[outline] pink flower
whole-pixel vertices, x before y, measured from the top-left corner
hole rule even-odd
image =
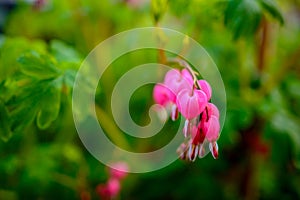
[[[118,163],[114,163],[113,165],[110,169],[110,173],[111,177],[115,178],[119,180],[120,180],[126,177],[128,173],[129,168],[127,164],[128,163],[122,162],[116,162]]]
[[[106,184],[100,184],[96,187],[96,191],[101,198],[102,199],[110,199],[114,198],[120,193],[121,187],[121,180],[125,178],[127,176],[129,168],[127,164],[128,163],[122,162],[115,162],[117,163],[113,163],[111,168],[109,168],[109,178]]]
[[[110,178],[107,183],[107,187],[109,191],[111,196],[113,197],[117,196],[118,192],[119,193],[121,186],[120,188],[120,183],[118,179],[114,178]]]
[[[100,184],[96,187],[96,191],[101,198],[102,199],[110,199],[116,197],[120,191],[120,184],[119,180],[114,178],[110,178],[106,184]]]
[[[178,117],[178,111],[176,103],[177,95],[181,90],[186,89],[191,89],[193,84],[193,79],[192,77],[187,70],[182,70],[182,72],[176,69],[171,69],[165,76],[164,82],[163,84],[159,83],[160,84],[155,85],[153,92],[153,97],[155,102],[165,107],[169,106],[170,104],[171,110],[171,118],[174,122]]]
[[[200,115],[203,111],[204,110],[207,103],[207,99],[205,94],[203,91],[197,90],[192,91],[187,89],[183,89],[178,95],[177,98],[177,102],[176,102],[178,109],[182,115],[186,118],[186,120],[183,131],[184,136],[187,137],[191,131],[191,125],[192,127],[191,120],[194,118]]]
[[[208,103],[207,105],[208,113],[209,116],[213,115],[217,117],[219,120],[219,114],[220,116],[218,108],[212,103]]]
[[[216,142],[219,137],[219,133],[220,129],[219,119],[216,116],[212,115],[209,119],[207,123],[206,122],[206,127],[207,131],[206,134],[206,138],[209,142],[209,148],[212,154],[215,159],[218,157],[218,147],[217,142]]]
[[[218,109],[214,104],[209,102],[212,96],[212,90],[210,84],[204,80],[196,80],[196,76],[191,69],[187,67],[190,70],[184,69],[180,71],[174,68],[166,73],[163,84],[160,83],[155,86],[153,92],[154,101],[159,104],[165,107],[170,106],[171,108],[171,116],[172,120],[176,120],[179,114],[186,118],[183,130],[183,134],[187,140],[181,144],[181,146],[176,150],[182,159],[187,159],[191,161],[195,160],[198,155],[201,159],[205,154],[205,149],[209,148],[214,158],[218,158],[218,148],[217,141],[219,137],[220,128],[219,119],[220,114]]]
[[[212,95],[212,90],[210,85],[207,81],[203,80],[198,80],[198,84],[199,84],[201,90],[206,94],[207,98],[207,100],[210,100]]]
[[[218,157],[218,146],[216,141],[218,140],[219,136],[220,129],[219,118],[219,111],[215,105],[211,103],[210,102],[206,108],[207,112],[208,113],[203,113],[202,119],[199,125],[199,131],[204,133],[206,139],[209,143],[209,148],[212,154],[215,159]],[[203,144],[200,144],[199,155],[199,157],[203,157],[205,153],[204,150]]]
[[[206,138],[209,142],[213,142],[217,140],[219,136],[220,127],[219,120],[216,116],[213,115],[211,116],[210,117],[206,123],[204,123],[205,128],[204,129],[206,132]]]
[[[184,117],[189,120],[195,118],[203,112],[206,106],[207,102],[207,98],[204,92],[200,90],[196,90],[192,91],[193,90],[184,89],[177,95],[177,99],[176,103],[179,110]]]
[[[165,76],[164,83],[176,96],[181,90],[186,89],[192,89],[192,85],[191,82],[192,78],[190,74],[189,76],[185,70],[181,73],[180,72],[180,71],[176,69],[171,69]]]
[[[192,76],[188,70],[187,69],[183,69],[181,72],[182,77],[186,80],[191,87],[194,85],[194,81]]]
[[[173,102],[175,103],[176,98],[175,94],[170,91],[170,89],[163,84],[156,84],[153,90],[153,97],[155,102],[160,105],[165,106],[170,103]]]
[[[218,146],[217,141],[219,137],[220,126],[219,121],[219,112],[216,106],[212,103],[208,103],[204,110],[201,114],[201,118],[197,119],[197,118],[190,121],[186,121],[184,130],[183,131],[186,137],[190,135],[190,139],[188,140],[188,144],[183,143],[180,147],[185,147],[185,149],[181,148],[178,149],[180,157],[181,158],[187,159],[191,161],[195,161],[197,154],[201,159],[205,154],[205,147],[207,144],[211,153],[215,159],[218,157]],[[185,133],[187,130],[190,134]]]

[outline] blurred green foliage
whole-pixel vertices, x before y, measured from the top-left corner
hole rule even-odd
[[[100,1],[84,0],[64,1],[54,0],[32,1],[9,1],[1,0],[0,5],[0,16],[6,16],[0,19],[1,34],[0,39],[0,138],[0,199],[83,199],[83,193],[88,193],[91,199],[98,199],[95,189],[98,184],[107,181],[107,169],[88,153],[79,140],[73,122],[71,104],[72,87],[76,73],[83,59],[97,44],[110,36],[127,29],[156,25],[176,29],[191,36],[207,50],[219,68],[226,88],[228,109],[226,119],[219,142],[220,150],[220,158],[214,161],[210,155],[193,163],[186,163],[179,160],[167,167],[158,171],[145,174],[131,174],[122,184],[120,199],[293,199],[299,199],[300,167],[300,36],[300,5],[297,1],[253,0],[208,1],[202,0],[162,0],[144,1],[124,0]],[[138,152],[145,152],[162,147],[172,138],[172,130],[177,128],[177,124],[169,122],[161,133],[147,140],[138,140],[132,137],[125,137],[113,122],[110,106],[110,98],[113,87],[122,74],[137,65],[157,61],[157,51],[145,50],[130,53],[121,57],[110,66],[99,83],[96,100],[100,114],[99,122],[103,124],[107,135],[116,143],[125,148],[126,145]],[[147,113],[152,103],[151,86],[146,86],[139,89],[134,95],[129,105],[132,117],[138,124],[146,124],[149,120]]]

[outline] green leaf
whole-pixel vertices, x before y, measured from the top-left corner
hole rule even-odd
[[[19,71],[21,65],[17,61],[21,54],[25,52],[30,50],[34,50],[38,52],[46,52],[46,46],[45,42],[39,40],[29,41],[28,39],[21,37],[16,37],[12,38],[8,37],[5,37],[2,42],[0,49],[0,81],[4,80],[15,73],[15,72]]]
[[[56,88],[52,87],[45,94],[43,100],[42,98],[41,109],[38,111],[37,116],[37,124],[40,129],[44,129],[48,128],[51,124],[58,116],[60,108],[60,99],[61,93]]]
[[[230,29],[231,29],[234,35],[234,40],[242,36],[249,36],[254,34],[259,27],[260,22],[265,11],[275,18],[282,24],[285,22],[278,8],[273,0],[229,0],[225,12],[224,24]]]
[[[62,77],[56,79],[52,80],[35,81],[23,87],[19,93],[16,93],[16,96],[9,101],[8,104],[11,108],[12,124],[13,131],[20,131],[30,125],[37,116],[37,124],[39,128],[44,129],[46,128],[57,118],[60,106],[60,93],[63,81]]]
[[[280,24],[284,24],[284,20],[282,15],[278,8],[273,0],[261,0],[262,7],[272,15],[270,16],[272,16],[280,22]]]
[[[52,40],[50,44],[51,53],[53,54],[58,62],[70,62],[77,63],[81,61],[80,55],[78,53],[75,49],[58,40]]]
[[[39,79],[47,79],[56,77],[60,74],[60,70],[55,66],[55,62],[47,55],[41,55],[34,51],[24,53],[18,60],[22,65],[21,71],[25,74]]]
[[[10,127],[10,117],[8,111],[5,106],[4,102],[0,99],[0,138],[4,141],[8,141],[9,139],[12,135]]]
[[[63,77],[64,79],[64,84],[68,87],[73,88],[73,85],[75,81],[76,75],[77,72],[73,70],[66,70]]]
[[[253,35],[259,26],[262,15],[262,10],[260,4],[256,1],[258,0],[232,0],[228,2],[227,7],[225,11],[225,15],[224,22],[227,27],[232,30],[234,35],[234,39],[236,39],[240,37],[241,36],[246,36]]]
[[[30,103],[27,101],[15,108],[11,113],[12,126],[12,131],[15,132],[19,132],[23,131],[23,129],[27,128],[33,121],[36,115],[37,109],[37,102],[32,102]]]

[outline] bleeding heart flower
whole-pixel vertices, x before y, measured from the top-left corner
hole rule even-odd
[[[190,72],[186,69],[183,69],[181,72],[182,77],[186,80],[191,87],[194,85],[194,81],[192,76]]]
[[[189,68],[189,70],[185,69],[181,71],[174,69],[170,70],[165,76],[163,84],[159,83],[154,87],[153,96],[155,102],[165,107],[168,106],[171,108],[171,117],[173,121],[178,118],[179,112],[186,120],[183,129],[183,133],[187,140],[181,144],[181,146],[177,149],[178,153],[182,159],[187,159],[194,162],[198,154],[201,159],[206,154],[205,151],[209,148],[214,158],[218,158],[218,148],[217,141],[219,137],[220,128],[219,119],[220,114],[218,109],[214,104],[209,102],[212,95],[212,90],[210,84],[204,80],[195,80],[196,75],[192,75],[193,71]]]
[[[211,98],[212,94],[212,90],[210,85],[207,81],[203,80],[198,80],[198,84],[199,84],[201,90],[204,91],[205,95],[206,94],[208,102]]]
[[[218,108],[212,103],[208,103],[207,107],[208,111],[208,116],[214,115],[215,116],[219,119],[219,114],[220,116]]]
[[[153,97],[155,102],[160,105],[165,106],[169,103],[174,102],[174,103],[176,102],[176,98],[175,94],[170,91],[170,89],[163,84],[156,84],[153,91]]]
[[[192,85],[190,81],[191,77],[186,74],[186,71],[184,71],[184,76],[181,74],[179,70],[173,69],[166,73],[166,75],[164,81],[165,86],[176,95],[181,91],[184,89],[191,89],[192,87]]]
[[[176,102],[178,109],[185,118],[190,120],[196,117],[201,114],[204,110],[207,103],[207,98],[204,92],[200,90],[196,90],[192,91],[187,89],[183,89],[177,96],[177,100]]]

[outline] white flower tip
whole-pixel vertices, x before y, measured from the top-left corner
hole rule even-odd
[[[206,152],[205,151],[204,145],[202,144],[200,144],[199,153],[199,158],[203,158],[204,157]]]
[[[171,110],[171,118],[174,122],[178,117],[178,110],[176,104],[173,104]]]
[[[183,132],[185,139],[188,135],[189,129],[189,120],[186,120],[184,125]]]
[[[210,142],[209,144],[209,148],[212,155],[214,159],[217,159],[219,155],[218,152],[218,146],[217,142]]]
[[[189,153],[188,151],[189,156],[189,160],[193,162],[196,160],[198,153],[199,148],[198,145],[195,145],[191,144],[189,148]]]

